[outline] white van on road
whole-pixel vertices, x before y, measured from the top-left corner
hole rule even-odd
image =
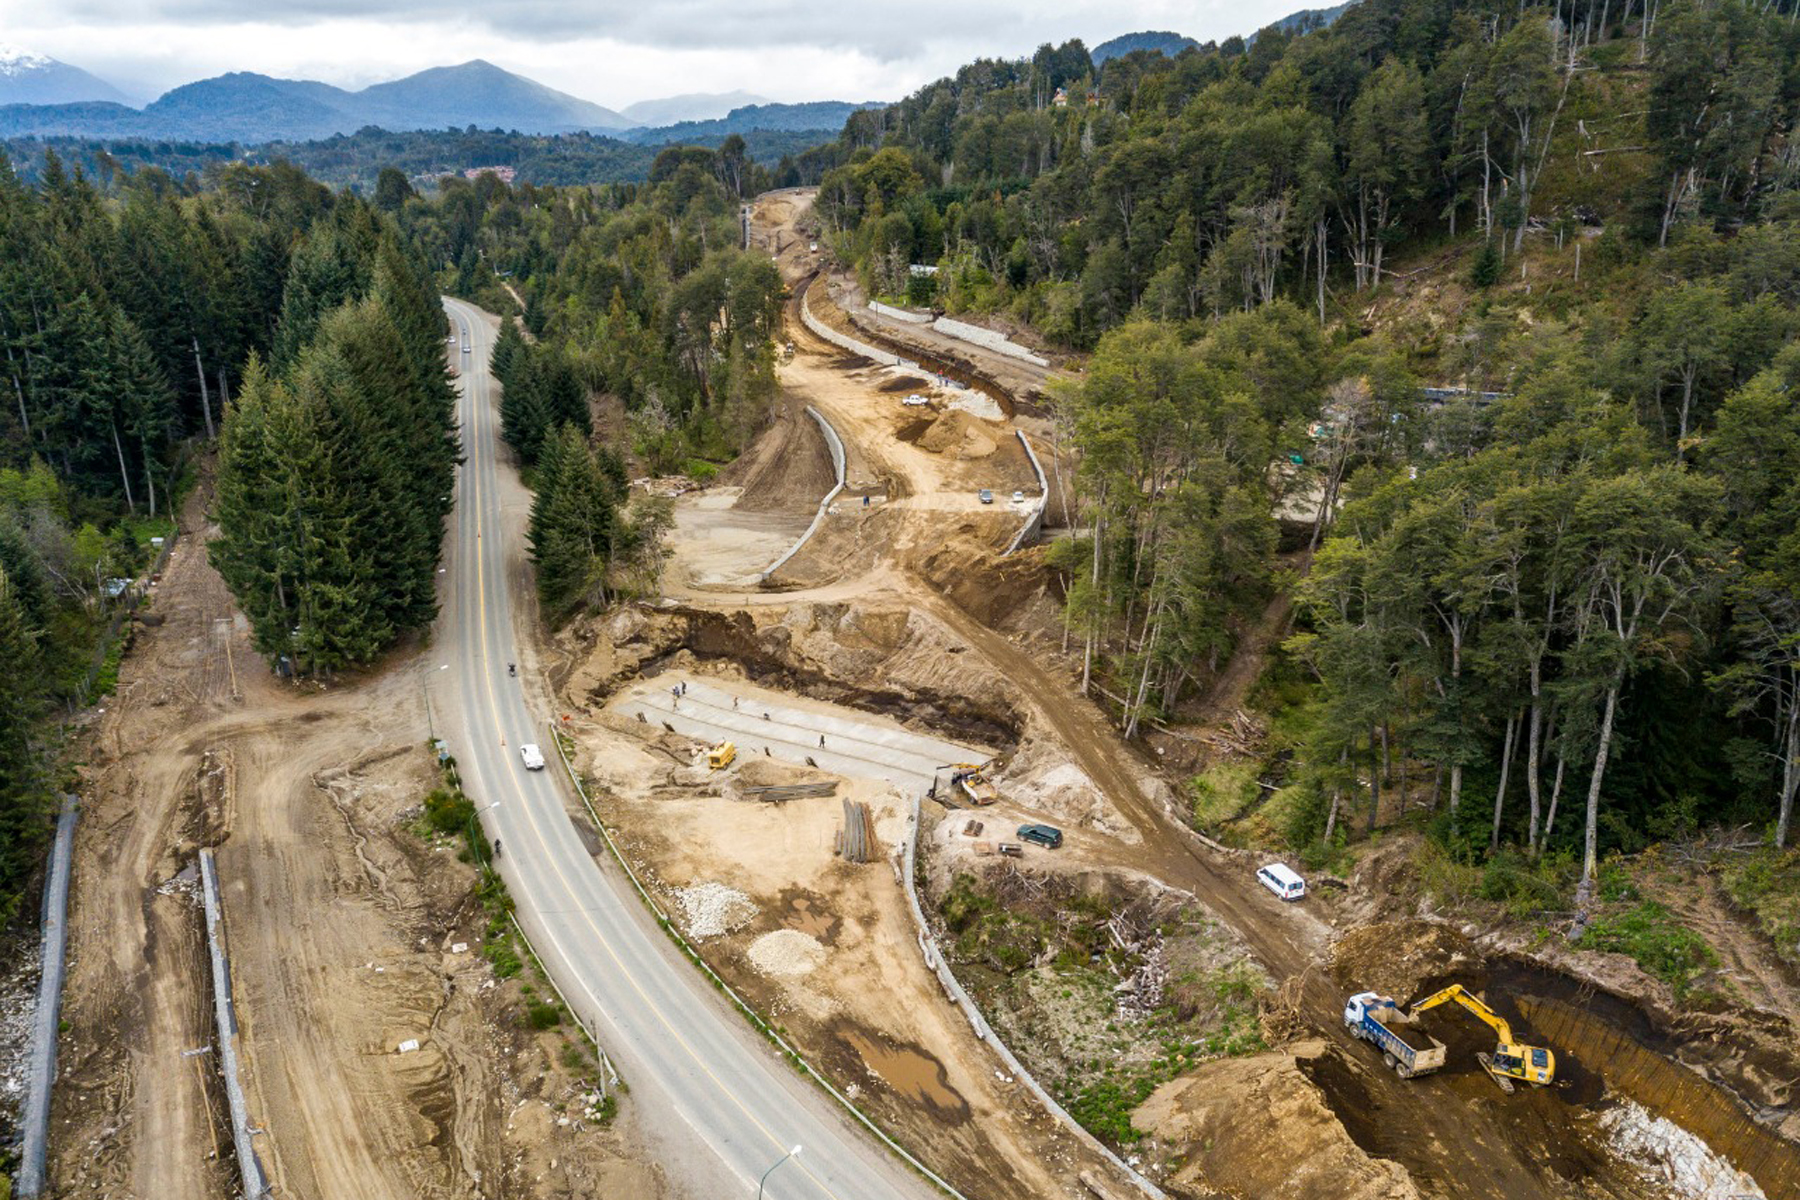
[[[537,744],[523,744],[520,749],[521,756],[524,766],[529,770],[542,770],[545,765],[545,760]]]
[[[1258,870],[1257,877],[1262,884],[1284,901],[1298,900],[1305,895],[1306,887],[1304,879],[1285,865],[1280,863],[1271,863]]]

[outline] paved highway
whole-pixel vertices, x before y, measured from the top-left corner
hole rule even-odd
[[[760,1175],[796,1144],[804,1151],[768,1177],[768,1200],[886,1200],[935,1194],[817,1089],[784,1063],[678,952],[649,917],[617,865],[591,856],[564,808],[567,787],[541,714],[529,702],[530,670],[509,678],[507,663],[524,661],[515,639],[514,590],[527,586],[522,535],[528,496],[500,455],[499,424],[487,363],[495,331],[478,308],[447,298],[461,375],[460,425],[465,462],[459,475],[443,605],[429,664],[429,689],[468,791],[481,807],[484,830],[503,847],[498,864],[543,964],[625,1074],[640,1128],[670,1176],[674,1194],[698,1197],[754,1196]],[[527,772],[518,754],[524,742],[543,745],[550,769]]]

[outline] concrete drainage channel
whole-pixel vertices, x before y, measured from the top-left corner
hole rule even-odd
[[[55,1078],[61,995],[66,962],[66,921],[70,882],[72,843],[78,811],[76,797],[65,794],[55,833],[43,903],[42,966],[37,1004],[33,1016],[26,1099],[22,1118],[23,1136],[16,1194],[23,1199],[41,1196],[46,1184],[47,1143],[52,1087]]]
[[[1104,1156],[1146,1196],[1156,1200],[1170,1200],[1166,1193],[1127,1163],[1079,1123],[1047,1092],[1004,1042],[995,1035],[971,997],[957,979],[940,950],[919,901],[915,881],[917,839],[921,822],[921,802],[914,794],[908,820],[903,853],[897,871],[917,928],[916,937],[926,963],[950,998],[964,1014],[977,1038],[990,1047],[1017,1081],[1023,1083],[1054,1117],[1091,1149]]]
[[[223,914],[213,850],[203,847],[199,852],[207,940],[212,969],[218,1061],[227,1096],[235,1150],[246,1200],[259,1200],[269,1194],[268,1182],[254,1144],[255,1129],[250,1124],[238,1066],[238,1026],[232,994],[229,966],[223,933]]]
[[[1014,430],[1031,464],[1038,483],[1039,497],[1028,513],[1025,521],[1002,555],[1012,555],[1030,538],[1037,534],[1041,529],[1048,502],[1048,489],[1047,478],[1033,447],[1023,430]]]
[[[42,977],[33,1025],[28,1092],[23,1118],[23,1137],[16,1193],[22,1200],[42,1196],[46,1188],[47,1136],[66,955],[66,922],[73,836],[77,813],[76,797],[65,795],[52,850],[44,904]],[[255,1129],[250,1122],[238,1067],[238,1028],[223,929],[223,912],[213,851],[202,847],[199,861],[216,1022],[216,1051],[230,1111],[234,1146],[245,1200],[261,1200],[270,1194],[267,1178],[254,1146]]]

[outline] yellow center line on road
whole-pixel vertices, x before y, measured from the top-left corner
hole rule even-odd
[[[737,1107],[747,1121],[765,1137],[773,1151],[785,1152],[789,1145],[776,1136],[712,1070],[706,1061],[671,1023],[626,966],[587,909],[580,912],[621,977],[626,980],[663,1027],[706,1077]],[[496,732],[503,729],[490,663],[483,554],[475,554],[481,675],[484,681],[490,715]],[[508,780],[551,869],[571,897],[578,893],[557,862],[516,773],[508,769]],[[466,478],[471,480],[470,497],[479,543],[484,519],[480,497],[481,438],[470,442]],[[803,1159],[796,1159],[794,1165],[827,1195],[839,1200],[838,1194],[812,1172]],[[544,934],[568,963],[576,961],[545,922]],[[465,396],[472,411],[476,406],[474,376],[468,374]],[[605,1007],[584,981],[576,980],[596,1009],[604,1013]]]

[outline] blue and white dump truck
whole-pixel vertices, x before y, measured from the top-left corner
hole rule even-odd
[[[1431,1044],[1426,1049],[1414,1048],[1390,1026],[1412,1022],[1412,1016],[1400,1008],[1393,999],[1373,992],[1362,992],[1349,997],[1344,1010],[1345,1026],[1355,1036],[1372,1043],[1383,1053],[1383,1061],[1402,1078],[1410,1078],[1437,1070],[1444,1064],[1447,1049],[1443,1043],[1427,1035],[1414,1034]]]

